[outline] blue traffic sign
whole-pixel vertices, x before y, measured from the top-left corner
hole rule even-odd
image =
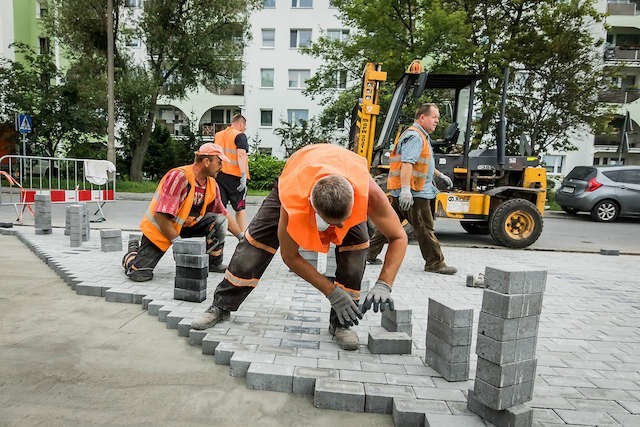
[[[32,126],[32,120],[30,116],[26,114],[19,114],[18,123],[18,131],[23,134],[31,133],[33,129]]]

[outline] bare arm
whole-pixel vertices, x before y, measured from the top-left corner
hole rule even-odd
[[[369,186],[368,215],[371,220],[379,231],[387,238],[389,244],[379,278],[391,286],[393,283],[405,255],[408,244],[408,237],[403,229],[398,217],[381,188],[371,178]],[[405,162],[401,167],[404,169]]]
[[[238,163],[240,170],[243,175],[248,176],[248,158],[247,151],[243,149],[238,149],[237,151]]]
[[[288,215],[284,208],[281,208],[279,224],[278,225],[278,235],[280,246],[281,256],[286,265],[295,273],[313,286],[327,296],[334,290],[335,286],[331,281],[321,274],[307,261],[299,254],[299,246],[290,236],[286,230],[288,222]]]
[[[413,165],[412,163],[402,162],[401,167],[400,173],[401,185],[403,187],[409,187],[411,184],[411,180],[413,169]]]
[[[156,212],[153,214],[161,232],[166,238],[170,240],[170,241],[179,236],[179,233],[177,233],[173,226],[173,220],[171,215],[164,213]]]
[[[225,217],[226,217],[228,221],[228,230],[235,236],[236,236],[244,231],[240,227],[235,219],[235,216],[230,214],[228,211]]]

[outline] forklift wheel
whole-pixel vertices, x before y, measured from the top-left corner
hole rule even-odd
[[[534,243],[541,234],[543,226],[543,218],[535,205],[527,200],[523,199],[513,199],[506,201],[498,206],[491,215],[489,223],[490,234],[497,243],[504,246],[514,248],[524,248]]]
[[[485,235],[490,233],[489,226],[487,222],[479,221],[459,221],[463,229],[470,234],[475,235]]]

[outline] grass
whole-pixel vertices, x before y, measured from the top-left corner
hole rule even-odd
[[[155,181],[145,181],[141,182],[129,181],[121,180],[116,182],[116,188],[117,192],[145,193],[154,193],[159,182]],[[253,196],[265,196],[269,194],[270,190],[256,190],[248,189],[248,195]]]

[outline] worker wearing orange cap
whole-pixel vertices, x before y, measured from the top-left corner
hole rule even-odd
[[[141,242],[129,242],[128,250],[123,259],[123,266],[127,275],[131,280],[139,282],[147,281],[153,279],[153,270],[168,248],[179,238],[206,236],[206,249],[209,256],[209,271],[223,273],[227,267],[222,264],[223,248],[227,229],[242,240],[242,231],[234,219],[227,211],[221,201],[218,186],[214,178],[221,169],[223,161],[228,161],[221,147],[212,143],[204,143],[195,153],[194,164],[174,168],[166,173],[160,182],[140,225],[143,236]]]

